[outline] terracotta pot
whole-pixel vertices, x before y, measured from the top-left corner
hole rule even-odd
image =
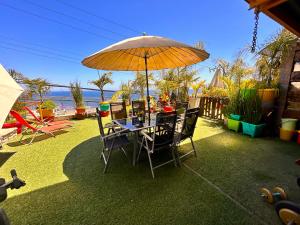
[[[109,111],[100,111],[100,116],[103,117],[107,117],[109,115]]]
[[[41,109],[39,113],[42,114],[40,116],[44,118],[49,118],[54,117],[54,113],[53,110],[47,109]]]
[[[258,92],[259,97],[260,97],[262,102],[265,103],[273,103],[276,97],[277,98],[279,95],[279,89],[259,89]]]
[[[86,113],[86,109],[84,108],[76,108],[76,114],[83,115]]]

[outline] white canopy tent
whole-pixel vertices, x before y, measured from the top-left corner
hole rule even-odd
[[[209,88],[215,87],[218,88],[225,88],[224,81],[223,83],[222,77],[222,75],[223,77],[222,72],[220,68],[218,68],[215,73],[213,77],[209,86]]]
[[[0,110],[0,129],[2,128],[3,124],[13,105],[17,99],[21,94],[24,91],[22,87],[18,84],[15,81],[8,73],[0,63],[0,105],[1,103]]]

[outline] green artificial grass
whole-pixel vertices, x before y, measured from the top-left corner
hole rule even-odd
[[[56,138],[42,138],[31,145],[19,145],[17,139],[13,140],[0,151],[0,174],[9,180],[9,169],[16,168],[19,177],[26,180],[27,185],[21,189],[9,191],[9,198],[1,205],[6,211],[13,225],[62,224],[126,224],[130,225],[137,224],[173,224],[239,224],[280,224],[273,207],[262,201],[259,195],[259,188],[263,186],[271,188],[279,184],[286,189],[290,198],[300,202],[299,193],[295,178],[300,174],[300,168],[293,164],[299,153],[299,145],[268,138],[255,139],[222,129],[215,124],[206,120],[199,119],[195,133],[195,144],[197,149],[198,157],[190,156],[184,163],[181,168],[176,168],[171,164],[156,170],[156,178],[152,179],[147,160],[142,160],[136,167],[132,167],[127,158],[120,152],[115,152],[112,156],[112,162],[107,174],[102,174],[103,164],[99,155],[101,146],[96,119],[88,119],[81,121],[75,121],[75,127],[57,135]],[[181,151],[191,150],[191,144],[187,141],[181,145]],[[221,191],[212,186],[210,182],[219,187]],[[129,151],[133,149],[130,145]]]

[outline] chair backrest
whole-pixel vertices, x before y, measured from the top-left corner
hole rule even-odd
[[[135,116],[141,117],[145,117],[146,113],[146,105],[144,100],[135,100],[133,101],[132,102],[132,115]]]
[[[189,104],[186,100],[185,102],[180,101],[176,101],[176,107],[175,105],[176,109],[176,110],[181,108],[188,109]]]
[[[33,116],[36,121],[41,122],[42,122],[33,112],[29,107],[25,106],[24,105],[24,109],[29,112],[29,115],[30,113],[32,117]]]
[[[159,146],[163,146],[168,145],[173,143],[174,136],[175,132],[177,118],[177,114],[173,112],[171,113],[158,113],[156,116],[156,124],[154,138],[155,145]]]
[[[196,125],[200,112],[200,108],[194,108],[190,109],[187,109],[185,113],[184,120],[182,128],[181,135],[182,139],[188,138],[193,136]]]
[[[100,134],[103,138],[105,135],[104,128],[103,126],[102,119],[101,117],[99,108],[97,106],[96,111],[96,115],[98,123],[99,130],[100,132]]]
[[[11,110],[10,113],[20,124],[34,131],[37,131],[37,129],[29,124],[19,113],[13,110]]]
[[[112,102],[110,103],[111,119],[113,120],[118,119],[122,119],[127,118],[126,103],[127,102],[124,101],[120,102]]]

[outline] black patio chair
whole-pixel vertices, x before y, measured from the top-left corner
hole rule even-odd
[[[182,102],[184,101],[176,101],[176,105],[175,106],[176,110],[179,109],[184,108],[185,110],[188,109],[189,103],[188,101]]]
[[[169,163],[174,162],[175,166],[176,166],[175,148],[174,139],[175,130],[177,117],[177,113],[158,113],[156,116],[156,126],[150,131],[147,129],[141,131],[141,139],[139,140],[140,148],[137,159],[138,161],[140,156],[142,149],[145,149],[147,153],[151,171],[153,179],[155,177],[154,170],[160,167]],[[151,155],[156,152],[163,150],[171,150],[172,159],[164,162],[160,164],[153,166],[152,158]]]
[[[122,119],[127,118],[126,103],[127,102],[124,101],[120,102],[112,102],[110,103],[111,119],[113,120],[118,119]]]
[[[144,100],[136,100],[132,101],[132,115],[138,117],[143,117],[141,118],[145,119],[146,111],[146,105]]]
[[[110,107],[111,119],[113,120],[118,119],[122,119],[127,118],[126,103],[127,102],[123,101],[121,102],[112,102],[110,103]],[[120,130],[120,127],[112,122],[110,123],[105,124],[105,128],[108,128],[108,135],[112,130],[112,132],[116,132],[116,131]]]
[[[97,117],[100,134],[100,139],[103,143],[103,147],[101,153],[100,158],[103,159],[105,165],[104,168],[103,173],[106,173],[108,167],[110,162],[111,154],[113,150],[121,150],[125,155],[128,159],[126,151],[124,147],[129,144],[129,141],[127,137],[127,130],[125,129],[120,130],[110,134],[105,134],[101,116],[98,108],[96,108],[96,115]]]
[[[177,131],[175,136],[176,138],[176,140],[175,140],[178,147],[180,147],[180,143],[185,140],[188,139],[190,139],[192,146],[193,149],[190,151],[186,153],[179,156],[179,161],[180,163],[180,159],[192,153],[194,153],[195,157],[197,157],[197,155],[193,140],[193,137],[196,125],[200,112],[200,108],[191,108],[193,109],[188,109],[185,111],[184,118],[181,125]]]

